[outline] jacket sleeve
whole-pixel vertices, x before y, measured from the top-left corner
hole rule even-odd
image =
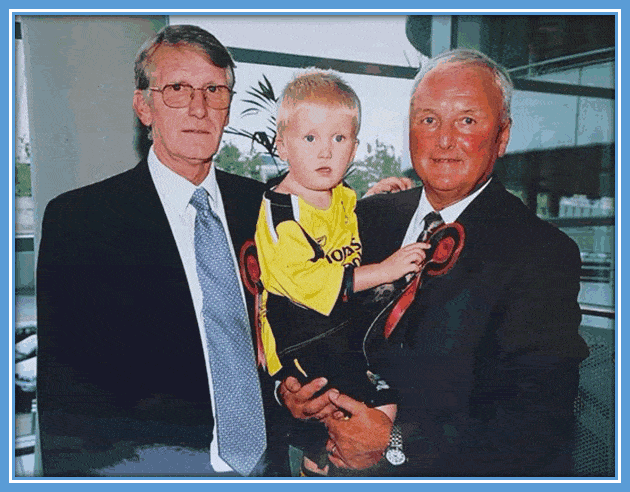
[[[581,259],[576,244],[563,237],[559,245],[540,244],[539,253],[521,264],[526,267],[514,272],[506,294],[504,304],[499,306],[500,320],[496,332],[498,350],[496,356],[482,359],[487,363],[480,366],[480,377],[487,373],[496,386],[486,385],[473,397],[477,413],[470,416],[484,423],[473,425],[485,449],[498,450],[503,455],[502,464],[497,473],[521,473],[527,475],[563,475],[572,473],[572,449],[574,438],[574,407],[579,381],[579,364],[589,354],[586,345],[578,333],[581,317],[577,296],[580,286]],[[494,401],[494,408],[489,408],[485,401]],[[483,415],[486,409],[490,411],[489,415]]]
[[[74,249],[81,241],[73,231],[71,212],[62,200],[57,199],[50,202],[44,214],[37,268],[38,366],[37,396],[40,413],[62,410],[78,411],[82,405],[104,405],[105,400],[99,402],[86,374],[88,360],[98,359],[98,353],[87,354],[85,348],[95,346],[88,339],[92,330],[81,322],[91,319],[83,316],[85,296],[89,296],[89,280],[81,275],[81,269],[77,262],[78,252]]]

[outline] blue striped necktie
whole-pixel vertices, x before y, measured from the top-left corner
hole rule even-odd
[[[203,295],[203,314],[215,401],[215,417],[217,421],[219,456],[242,476],[250,475],[266,448],[266,434],[260,386],[254,355],[249,322],[239,285],[229,244],[221,221],[210,208],[207,193],[204,188],[197,188],[189,203],[197,210],[194,237],[198,277]]]

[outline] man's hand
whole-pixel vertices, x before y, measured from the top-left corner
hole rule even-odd
[[[330,400],[338,407],[344,410],[351,415],[349,419],[329,418],[325,421],[329,434],[329,438],[326,448],[329,453],[329,460],[339,468],[348,468],[362,470],[374,465],[380,460],[388,446],[393,423],[387,415],[379,410],[367,407],[366,405],[351,398],[337,393],[336,395],[331,394]]]
[[[414,183],[411,179],[404,177],[390,177],[381,180],[369,189],[363,196],[364,197],[381,193],[392,193],[407,190],[415,187]]]
[[[340,393],[335,389],[330,389],[323,394],[313,399],[313,395],[323,388],[327,383],[326,378],[317,378],[302,386],[295,377],[289,377],[282,382],[279,388],[279,394],[284,404],[295,418],[302,419],[314,419],[321,420],[331,415],[338,410],[336,406],[331,403],[331,398]]]

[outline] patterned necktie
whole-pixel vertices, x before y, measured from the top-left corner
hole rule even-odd
[[[385,338],[389,337],[401,318],[413,301],[420,283],[421,275],[416,274],[392,309],[384,325],[384,334]],[[426,242],[429,238],[435,229],[444,223],[440,214],[436,212],[432,211],[424,217],[424,227],[416,242]]]
[[[440,214],[431,210],[424,218],[424,227],[417,240],[417,242],[426,242],[430,236],[433,231],[438,227],[444,223],[442,218]]]
[[[255,361],[248,318],[246,313],[225,231],[219,219],[210,208],[207,193],[203,188],[197,188],[190,201],[197,211],[194,236],[198,276],[203,295],[203,314],[216,408],[215,415],[217,422],[219,456],[242,476],[249,476],[266,448],[266,436],[260,386]]]

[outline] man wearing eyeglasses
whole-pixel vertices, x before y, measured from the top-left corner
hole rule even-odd
[[[46,476],[137,475],[189,476],[277,474],[270,466],[272,452],[287,455],[269,440],[272,433],[263,414],[281,407],[262,401],[274,393],[256,371],[250,330],[254,302],[239,280],[237,256],[244,242],[253,236],[264,184],[217,170],[212,164],[228,119],[234,83],[233,59],[223,45],[211,34],[195,26],[168,26],[142,47],[136,59],[133,107],[140,121],[149,128],[153,142],[147,157],[130,170],[99,183],[63,194],[50,202],[44,216],[37,277],[39,355],[38,400],[43,469]],[[222,295],[229,290],[235,297],[227,299]]]

